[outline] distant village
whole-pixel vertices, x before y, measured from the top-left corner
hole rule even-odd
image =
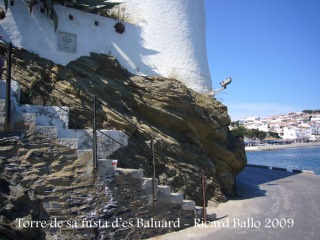
[[[258,129],[259,131],[277,133],[280,138],[276,139],[271,137],[262,140],[244,138],[246,145],[252,145],[270,143],[268,144],[276,143],[274,144],[285,142],[313,142],[320,141],[320,110],[305,110],[301,112],[293,112],[286,114],[270,116],[266,118],[261,119],[260,117],[247,117],[243,119],[236,122],[238,127],[242,126],[247,129]],[[236,126],[234,124],[231,129]]]

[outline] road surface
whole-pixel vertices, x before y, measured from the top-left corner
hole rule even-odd
[[[303,239],[312,240],[320,240],[320,176],[306,173],[295,174],[284,171],[272,170],[251,167],[247,167],[238,177],[237,180],[238,197],[227,202],[214,206],[208,207],[208,214],[216,213],[216,220],[205,225],[200,224],[196,226],[176,232],[152,238],[154,240],[193,239],[242,240],[247,240],[254,239],[265,240],[269,239],[273,240],[282,239],[299,240]]]

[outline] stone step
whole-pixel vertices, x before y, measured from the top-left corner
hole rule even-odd
[[[143,179],[143,170],[141,169],[128,169],[122,168],[118,168],[117,167],[115,175],[116,174],[118,176],[129,176],[133,178],[134,179],[141,180],[142,183]]]
[[[111,175],[115,175],[115,165],[114,167],[113,163],[114,165],[117,160],[107,159],[98,159],[98,161],[97,172],[99,177],[104,178],[106,176]]]
[[[24,130],[27,128],[33,127],[36,125],[35,118],[36,120],[36,115],[32,113],[26,113],[20,114],[22,113],[16,114],[18,113],[13,113],[12,116],[11,125],[13,129],[20,130]]]
[[[67,147],[73,150],[77,150],[78,148],[78,139],[74,138],[57,138],[55,141],[56,144],[59,145]]]
[[[94,151],[90,150],[77,150],[78,160],[79,158],[84,159],[88,159],[92,160],[92,152]]]
[[[25,104],[20,106],[18,111],[22,113],[32,113],[36,115],[36,125],[39,126],[54,126],[61,130],[62,129],[67,129],[69,124],[69,108],[67,107],[50,106],[34,105]]]
[[[26,125],[26,124],[35,126],[36,124],[36,114],[34,113],[16,113],[14,114],[13,115],[13,125],[15,129],[20,129]]]
[[[192,211],[190,210],[195,210],[196,207],[195,202],[196,201],[190,200],[183,200],[182,207],[183,210],[188,210]]]
[[[151,178],[143,178],[142,189],[144,190],[146,195],[152,195],[153,193],[153,179]],[[155,192],[157,192],[158,186],[158,182],[156,178],[155,180]]]
[[[169,186],[163,185],[159,185],[157,191],[157,201],[161,202],[165,204],[170,204],[171,202],[171,188]]]
[[[53,126],[36,126],[34,130],[34,132],[33,136],[37,138],[44,138],[57,139],[58,133],[57,127]]]
[[[170,199],[171,204],[183,204],[183,200],[184,200],[183,194],[175,193],[171,193],[171,201]]]

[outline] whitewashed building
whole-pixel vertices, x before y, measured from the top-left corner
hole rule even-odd
[[[282,138],[286,140],[295,140],[300,139],[301,135],[300,134],[300,129],[296,127],[291,128],[287,127],[284,127],[283,131],[283,135]]]
[[[131,72],[138,75],[159,76],[178,79],[188,87],[199,92],[206,93],[212,90],[211,78],[207,60],[206,43],[206,28],[204,0],[129,0],[123,1],[119,8],[121,20],[117,20],[104,17],[59,5],[54,4],[58,17],[58,27],[56,31],[46,13],[41,11],[40,3],[35,5],[31,15],[26,0],[14,1],[14,6],[10,5],[5,19],[1,21],[0,32],[4,40],[12,42],[14,46],[24,48],[56,63],[65,65],[82,56],[88,56],[90,52],[110,54],[117,58],[121,65]],[[116,32],[114,27],[119,21],[125,25],[125,31],[121,34]],[[3,8],[3,0],[0,4]]]

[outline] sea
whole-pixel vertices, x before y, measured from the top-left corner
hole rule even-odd
[[[246,152],[248,164],[263,165],[273,167],[287,168],[289,172],[294,169],[299,170],[307,170],[314,171],[314,174],[320,175],[320,146],[309,146],[311,147],[306,147],[288,148],[271,150],[255,151],[248,151]]]

